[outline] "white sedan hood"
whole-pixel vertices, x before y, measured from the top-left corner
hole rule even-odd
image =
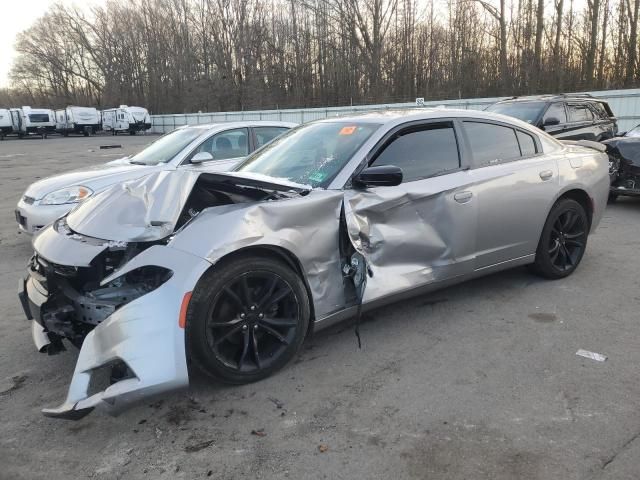
[[[100,191],[114,183],[121,182],[137,178],[158,169],[157,166],[149,167],[151,166],[134,165],[124,161],[117,161],[110,164],[105,164],[81,169],[46,178],[38,181],[30,185],[24,194],[37,200],[41,199],[47,194],[66,187],[81,185],[89,188],[94,191]],[[167,165],[162,165],[162,168],[167,168]]]

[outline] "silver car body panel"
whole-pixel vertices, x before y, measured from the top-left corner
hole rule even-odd
[[[188,375],[185,350],[184,333],[178,322],[182,301],[186,292],[192,290],[200,277],[211,265],[205,260],[164,246],[153,246],[138,255],[118,273],[118,277],[142,265],[155,265],[165,267],[173,272],[171,278],[157,289],[123,306],[88,334],[82,345],[65,402],[58,407],[42,410],[47,416],[58,416],[95,407],[103,408],[112,413],[116,413],[130,403],[144,397],[186,386],[188,382]],[[90,395],[90,384],[92,372],[115,361],[122,361],[130,368],[134,376],[117,382],[103,390]]]
[[[207,207],[174,233],[177,219],[202,171],[162,172],[111,190],[86,202],[67,217],[69,227],[78,234],[78,239],[49,227],[33,242],[38,256],[63,265],[87,265],[110,241],[133,242],[167,237],[166,245],[155,245],[141,252],[102,283],[146,264],[169,268],[174,275],[159,288],[124,305],[86,336],[66,402],[47,414],[64,416],[70,412],[105,404],[109,406],[188,384],[183,330],[177,324],[183,296],[194,289],[202,273],[226,257],[251,248],[267,249],[291,259],[299,268],[312,300],[315,325],[321,327],[356,311],[356,302],[346,294],[340,238],[346,234],[354,251],[362,256],[367,266],[366,287],[360,300],[365,308],[399,299],[418,290],[434,289],[466,279],[533,261],[538,240],[550,208],[560,196],[573,189],[586,193],[592,204],[592,230],[597,226],[605,207],[609,188],[607,155],[584,146],[565,146],[522,122],[499,115],[467,111],[433,110],[417,114],[373,114],[353,118],[383,124],[352,158],[327,189],[293,192],[297,186],[280,181],[281,193],[291,187],[292,193],[266,200]],[[473,158],[463,151],[463,168],[456,172],[397,185],[357,190],[349,188],[350,177],[368,161],[369,154],[391,129],[409,122],[436,118],[478,118],[511,124],[541,138],[545,153],[528,158],[482,167],[473,164]],[[131,367],[137,378],[123,380],[90,397],[87,393],[90,372],[117,357]],[[247,182],[241,173],[215,174],[226,181]],[[93,242],[83,246],[83,236],[107,239],[105,244]]]

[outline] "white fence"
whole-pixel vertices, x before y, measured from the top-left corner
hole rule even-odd
[[[165,133],[180,126],[198,124],[253,120],[275,120],[302,123],[330,117],[374,110],[419,108],[441,106],[449,108],[475,109],[481,110],[505,97],[464,99],[454,100],[430,101],[424,102],[424,107],[419,107],[414,103],[404,103],[335,107],[276,110],[246,111],[179,114],[152,115],[152,133]],[[594,91],[589,93],[595,97],[602,98],[608,102],[617,118],[620,131],[625,131],[640,123],[640,89]]]

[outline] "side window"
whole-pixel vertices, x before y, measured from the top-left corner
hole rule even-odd
[[[254,127],[254,131],[256,138],[256,149],[259,148],[268,143],[290,129],[283,127]]]
[[[596,118],[604,119],[608,119],[609,115],[605,108],[603,104],[598,102],[595,102],[591,104],[591,105],[593,109],[596,113]]]
[[[589,121],[593,120],[593,114],[587,105],[581,104],[568,104],[569,117],[569,121],[574,122],[580,122]]]
[[[225,131],[217,134],[207,139],[197,148],[193,154],[201,152],[210,152],[215,160],[221,160],[242,157],[248,155],[247,128],[241,128]]]
[[[407,182],[435,175],[460,168],[460,162],[456,138],[452,122],[445,122],[413,128],[399,132],[395,138],[384,149],[373,162],[373,166],[394,165],[403,169],[403,181]]]
[[[530,135],[526,133],[520,131],[516,131],[517,136],[520,147],[521,153],[523,157],[527,157],[535,155],[537,153],[534,138]]]
[[[483,165],[492,164],[515,159],[521,156],[519,144],[515,131],[511,128],[494,124],[475,122],[464,122],[464,126],[470,145],[472,154],[474,159],[478,165]]]
[[[549,107],[544,115],[543,120],[543,124],[549,118],[557,118],[561,124],[567,123],[567,117],[566,112],[564,107],[564,103],[560,102],[552,103]]]

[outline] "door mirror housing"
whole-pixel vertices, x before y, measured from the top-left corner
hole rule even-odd
[[[553,126],[558,125],[560,124],[560,120],[558,118],[554,117],[549,117],[544,120],[543,126]]]
[[[391,186],[396,186],[402,183],[403,177],[403,173],[401,168],[393,165],[385,165],[381,166],[375,166],[366,168],[354,177],[353,181],[354,185],[364,187]]]
[[[191,163],[194,164],[198,164],[209,161],[214,160],[214,156],[209,152],[202,151],[194,155],[191,159]]]

